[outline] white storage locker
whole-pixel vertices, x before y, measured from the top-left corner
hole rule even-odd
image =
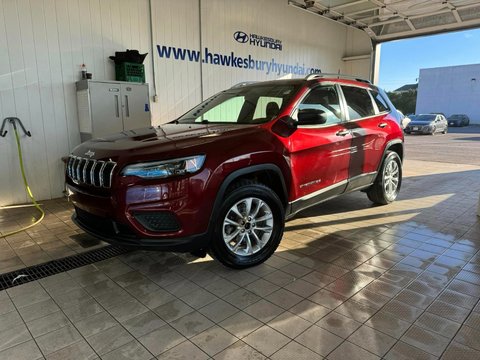
[[[92,138],[96,138],[126,130],[151,126],[151,117],[149,101],[148,84],[114,81],[82,80],[76,83],[78,113],[80,133],[82,142]]]

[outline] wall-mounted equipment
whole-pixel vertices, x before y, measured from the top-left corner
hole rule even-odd
[[[82,80],[76,83],[78,113],[81,142],[86,141],[92,138],[96,138],[126,130],[138,128],[147,127],[151,125],[151,118],[148,88],[148,84],[126,82],[110,81]]]

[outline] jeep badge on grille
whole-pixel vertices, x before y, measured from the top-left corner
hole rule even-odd
[[[90,157],[91,159],[95,154],[96,153],[90,150],[88,150],[85,154],[85,155]]]

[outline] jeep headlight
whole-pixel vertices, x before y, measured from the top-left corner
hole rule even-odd
[[[196,156],[160,161],[140,163],[126,166],[121,173],[124,176],[135,176],[146,179],[156,179],[193,173],[202,168],[205,160],[205,155],[198,155]]]

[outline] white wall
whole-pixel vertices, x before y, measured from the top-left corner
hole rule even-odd
[[[0,0],[0,120],[8,116],[18,116],[32,134],[31,138],[23,137],[22,141],[27,175],[33,192],[39,200],[62,196],[64,178],[61,157],[66,155],[80,142],[74,82],[80,78],[80,64],[85,63],[95,79],[114,79],[114,67],[108,56],[119,50],[130,48],[138,49],[143,52],[150,52],[149,11],[147,0]],[[10,125],[6,138],[0,138],[0,206],[27,201],[19,169],[17,151]],[[146,63],[147,72],[151,68],[150,57]]]
[[[200,101],[216,92],[241,81],[274,79],[278,76],[261,71],[170,59],[160,58],[156,49],[151,51],[149,0],[0,0],[0,120],[8,116],[20,117],[33,136],[22,140],[27,174],[32,190],[39,200],[63,196],[63,164],[60,159],[68,154],[80,141],[79,135],[74,83],[80,78],[80,64],[85,63],[95,79],[104,80],[114,79],[114,65],[107,57],[128,48],[150,53],[145,61],[146,77],[153,96],[152,60],[155,61],[158,102],[151,104],[153,125],[163,123],[183,113]],[[303,64],[320,68],[325,72],[343,72],[370,77],[370,60],[342,62],[343,57],[369,54],[371,50],[369,37],[364,33],[321,18],[288,5],[286,0],[247,0],[241,1],[219,0],[152,0],[153,30],[153,43],[201,51],[206,47],[213,52],[228,54],[232,51],[238,56],[250,56],[269,62],[273,57],[278,63]],[[10,130],[5,138],[0,138],[0,205],[27,202],[21,179],[15,142]],[[283,51],[262,48],[236,42],[232,37],[235,30],[281,39]]]
[[[478,106],[480,99],[480,64],[469,65],[424,69],[420,70],[416,110],[416,113],[442,112],[449,116],[456,113],[468,115],[472,123],[476,124],[480,124],[480,107]]]
[[[240,1],[208,0],[195,0],[155,0],[153,9],[154,17],[154,40],[155,44],[193,50],[200,50],[204,61],[204,49],[208,48],[209,52],[227,55],[233,51],[236,56],[245,57],[251,55],[253,59],[271,62],[272,58],[278,63],[320,68],[323,72],[348,73],[370,78],[370,59],[354,61],[342,61],[342,57],[370,54],[372,50],[369,37],[362,31],[346,27],[313,14],[288,5],[288,0],[244,0]],[[180,115],[200,101],[202,93],[204,98],[240,82],[248,81],[274,80],[280,75],[257,70],[223,66],[207,63],[160,58],[157,52],[155,59],[157,70],[157,84],[160,103],[152,105],[153,123],[158,124],[168,121]],[[281,51],[235,42],[233,34],[237,31],[271,37],[282,41],[283,50]]]

